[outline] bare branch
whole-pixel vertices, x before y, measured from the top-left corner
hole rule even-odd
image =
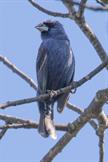
[[[87,23],[83,17],[82,19],[77,16],[77,13],[75,13],[75,8],[73,8],[73,4],[71,8],[70,2],[69,2],[66,0],[66,3],[70,5],[65,5],[67,4],[63,3],[67,8],[69,12],[69,17],[72,21],[73,19],[79,27],[89,40],[93,46],[96,51],[98,55],[102,61],[103,62],[107,59],[108,59],[107,53],[105,51],[100,42],[96,36],[95,34]],[[108,67],[106,67],[107,68],[108,70]]]
[[[0,141],[2,139],[6,132],[7,132],[8,128],[3,128],[0,132]]]
[[[69,102],[68,101],[66,105],[67,107],[67,108],[76,112],[79,114],[80,114],[84,111],[82,109],[74,105],[73,105]]]
[[[49,96],[47,95],[42,95],[38,97],[28,98],[19,100],[11,101],[7,101],[6,103],[0,104],[0,109],[4,109],[12,106],[16,106],[29,103],[36,102],[38,100],[43,99],[41,98],[47,99],[45,98]]]
[[[56,155],[63,150],[63,149],[70,141],[71,140],[76,136],[81,129],[91,118],[96,117],[101,113],[102,105],[103,107],[104,103],[108,100],[108,89],[103,89],[105,90],[98,91],[98,92],[92,101],[89,105],[87,109],[72,123],[70,125],[70,131],[69,131],[66,133],[64,135],[55,145],[54,147],[50,149],[48,153],[42,158],[41,162],[51,162],[51,160],[53,160]],[[100,97],[98,99],[98,95],[99,93]],[[106,94],[106,97],[103,95]]]
[[[82,31],[87,37],[93,46],[96,51],[98,55],[102,61],[103,62],[108,58],[107,54],[102,46],[100,42],[96,36],[95,33],[94,34],[90,27],[87,23],[80,20],[81,19],[76,18],[75,21]],[[106,67],[107,68],[108,70],[108,67]]]
[[[3,63],[10,69],[24,80],[33,88],[36,90],[37,90],[37,87],[34,81],[23,72],[20,70],[12,63],[5,57],[4,58],[1,54],[0,56],[0,61]]]
[[[9,115],[1,114],[0,115],[0,120],[2,120],[6,122],[7,123],[18,123],[16,124],[21,123],[25,123],[29,124],[30,122],[30,120],[26,120],[15,117]]]
[[[102,6],[96,5],[85,4],[87,5],[84,5],[85,8],[91,11],[97,12],[97,11],[101,12],[99,11],[103,12],[107,12],[108,10],[108,6],[106,5]],[[74,3],[72,4],[79,6],[80,5],[79,1],[75,1],[77,0],[71,2]],[[63,1],[61,0],[56,0],[59,1]]]
[[[0,140],[3,138],[6,133],[8,129],[9,128],[3,128],[0,132]],[[5,125],[7,125],[11,123],[10,121],[3,120],[5,121]]]
[[[104,137],[105,129],[108,128],[108,118],[103,111],[102,111],[98,117],[99,127],[97,130],[97,134],[99,138],[99,162],[104,162]]]
[[[96,3],[100,3],[103,7],[104,6],[108,4],[108,0],[96,0],[98,2]]]
[[[104,162],[104,129],[99,136],[99,162]]]
[[[77,107],[76,106],[71,104],[71,103],[68,102],[67,104],[67,108],[69,108],[69,109],[74,111],[78,113],[78,114],[82,114],[83,112],[83,110],[81,108]],[[94,129],[95,130],[97,130],[97,125],[95,121],[94,120],[90,120],[89,123]]]
[[[105,62],[101,64],[87,75],[77,82],[72,83],[72,85],[62,88],[58,90],[54,91],[53,95],[52,92],[50,93],[43,94],[37,97],[23,99],[14,101],[9,101],[5,103],[1,104],[0,105],[0,109],[4,109],[9,107],[14,106],[25,104],[38,101],[43,101],[49,98],[52,98],[56,96],[64,93],[69,92],[73,89],[74,89],[80,86],[89,80],[102,70],[102,69],[108,65],[108,61],[106,60]]]
[[[88,0],[81,0],[79,7],[79,10],[77,14],[79,18],[80,16],[80,18],[83,17],[84,12],[87,1]]]
[[[30,121],[29,125],[28,123],[14,124],[9,124],[2,126],[0,126],[0,129],[4,130],[4,129],[8,130],[6,129],[17,129],[22,128],[31,129],[35,128],[34,129],[38,128],[38,124],[36,122],[32,123]],[[60,131],[64,131],[62,132],[67,131],[68,131],[68,129],[67,125],[60,124],[62,125],[56,124],[58,125],[55,125],[56,130]]]
[[[32,0],[28,0],[32,5],[32,6],[36,8],[40,11],[46,14],[57,17],[61,17],[65,18],[68,17],[69,14],[68,13],[64,13],[54,12],[48,10],[42,7],[38,4]]]
[[[108,128],[108,118],[106,114],[105,114],[103,110],[98,117],[98,119],[99,125],[103,126],[104,129]]]
[[[22,128],[36,128],[34,129],[38,128],[38,123],[34,122],[36,121],[27,120],[16,117],[15,117],[8,115],[0,114],[0,120],[2,120],[6,122],[7,124],[5,125],[4,126],[0,126],[0,129],[4,130],[5,128],[6,130],[8,129],[15,128],[13,129]],[[56,130],[63,131],[67,131],[68,129],[67,125],[59,124],[57,124],[56,126],[55,124]],[[8,123],[12,123],[10,124],[8,124]]]
[[[61,0],[64,5],[65,5],[69,12],[69,16],[71,13],[71,16],[75,14],[76,12],[74,6],[73,0]]]
[[[102,6],[104,7],[98,6],[86,5],[85,8],[95,12],[99,11],[98,12],[102,11],[100,12],[108,12],[108,6]]]
[[[1,126],[0,125],[0,129],[12,129],[25,128],[30,129],[31,127],[31,129],[39,127],[38,126],[38,124],[36,123],[28,123],[30,124],[26,123],[21,123],[17,124],[13,123],[14,124],[8,124]]]

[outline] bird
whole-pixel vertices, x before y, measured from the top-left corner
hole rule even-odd
[[[34,27],[39,30],[41,34],[42,43],[40,45],[37,56],[36,63],[36,71],[38,88],[37,92],[37,96],[41,95],[45,93],[52,92],[61,88],[68,86],[73,82],[75,70],[75,60],[74,56],[70,43],[69,39],[65,31],[63,26],[59,21],[53,20],[46,20]],[[69,92],[65,93],[44,101],[38,101],[38,105],[39,109],[40,117],[38,129],[39,134],[44,137],[48,137],[49,136],[49,134],[52,139],[56,139],[57,137],[53,119],[54,119],[54,107],[55,101],[57,104],[57,110],[60,114],[62,112],[69,97]]]

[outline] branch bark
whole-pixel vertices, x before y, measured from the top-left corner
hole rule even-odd
[[[0,126],[0,128],[3,132],[4,129],[8,130],[6,129],[12,129],[12,128],[16,129],[21,128],[33,128],[31,129],[36,128],[34,129],[38,128],[38,123],[34,122],[36,121],[27,120],[16,117],[15,117],[8,115],[0,114],[0,120],[2,120],[6,122],[6,124],[2,126]],[[63,131],[68,131],[68,128],[66,124],[56,124],[55,126],[56,130]]]
[[[82,18],[84,13],[85,8],[87,1],[88,0],[81,0],[80,5],[79,3],[79,8],[78,12],[77,16],[78,14],[78,17]]]
[[[69,14],[67,13],[53,12],[46,9],[42,7],[34,1],[32,0],[28,0],[28,3],[29,1],[31,5],[36,8],[40,11],[48,15],[52,16],[65,18],[68,17]]]
[[[72,123],[70,123],[70,130],[66,133],[64,135],[57,143],[58,144],[54,144],[56,145],[50,149],[48,153],[44,156],[40,162],[51,162],[57,154],[61,152],[66,145],[76,136],[81,129],[91,118],[98,117],[99,114],[101,113],[102,107],[108,99],[108,89],[103,89],[105,90],[98,91],[98,92],[92,101],[82,114]],[[105,94],[107,95],[104,95]]]
[[[67,108],[74,111],[75,112],[79,113],[77,114],[82,114],[83,112],[83,110],[81,108],[77,107],[76,106],[71,104],[71,103],[68,102],[67,104]],[[95,130],[97,131],[98,126],[97,125],[95,121],[94,120],[90,120],[89,123],[94,129]]]
[[[23,72],[20,70],[11,62],[5,57],[4,58],[1,54],[0,57],[0,62],[1,62],[5,65],[15,73],[28,83],[33,89],[37,90],[37,86],[35,82],[28,76]]]
[[[105,67],[108,65],[108,60],[105,61],[105,62],[101,64],[96,68],[84,77],[78,81],[73,83],[72,84],[72,85],[59,89],[55,91],[54,90],[54,94],[51,90],[51,93],[49,93],[43,94],[37,97],[23,99],[14,101],[9,101],[5,103],[1,104],[0,105],[0,109],[5,109],[9,107],[14,106],[25,104],[38,101],[43,101],[49,98],[51,99],[52,98],[56,96],[67,92],[71,92],[72,89],[77,89],[75,88],[79,87],[86,82],[92,78],[97,74]]]

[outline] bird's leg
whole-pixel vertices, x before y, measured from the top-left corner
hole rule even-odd
[[[49,115],[51,111],[51,108],[48,103],[44,103],[45,105],[44,109],[45,115]]]

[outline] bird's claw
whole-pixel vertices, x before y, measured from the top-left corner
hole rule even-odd
[[[75,88],[70,91],[72,94],[76,93],[77,88]]]
[[[47,90],[48,95],[49,93],[50,99],[51,99],[57,95],[57,92],[53,90]]]

